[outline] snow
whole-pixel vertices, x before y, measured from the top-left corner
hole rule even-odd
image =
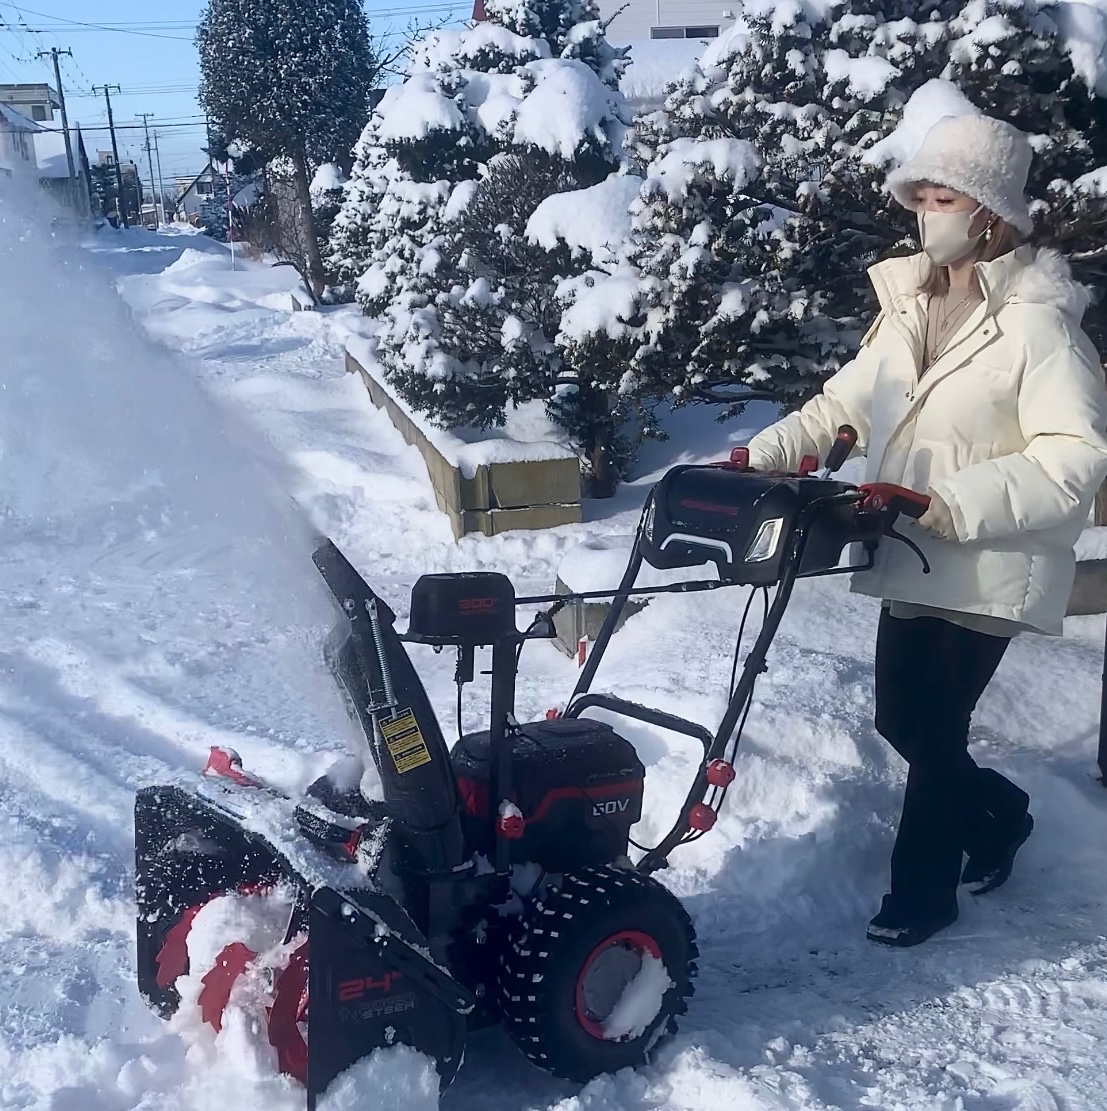
[[[405,139],[424,139],[436,131],[461,131],[464,127],[464,117],[454,101],[441,92],[435,75],[431,73],[417,73],[401,84],[390,86],[378,106],[379,121],[377,134],[381,143],[395,142]]]
[[[573,592],[612,590],[618,587],[631,554],[632,537],[628,535],[590,536],[567,554],[557,569],[558,578]],[[644,563],[636,581],[639,587],[661,586],[684,581],[718,579],[714,565],[664,570],[653,568]]]
[[[187,943],[190,971],[189,978],[199,980],[213,968],[224,947],[231,941],[240,942],[257,955],[261,955],[282,944],[295,904],[295,893],[289,889],[279,888],[272,892],[251,894],[230,893],[213,899],[202,907],[193,920],[188,936]]]
[[[727,137],[709,140],[678,139],[669,143],[664,154],[653,163],[650,169],[647,188],[659,188],[674,205],[687,196],[691,184],[701,170],[709,168],[719,180],[729,181],[734,191],[739,192],[755,179],[760,169],[761,159],[751,142]]]
[[[590,139],[602,146],[618,150],[623,134],[609,133],[607,120],[621,108],[621,97],[611,92],[583,62],[569,59],[549,59],[530,63],[523,68],[535,85],[517,107],[513,132],[514,143],[533,147],[569,160],[586,140]]]
[[[323,163],[317,169],[310,184],[310,191],[313,197],[324,192],[341,190],[346,181],[345,176],[340,166],[334,163]]]
[[[575,453],[564,444],[548,437],[555,434],[550,422],[539,422],[541,438],[527,438],[527,428],[535,425],[532,414],[535,402],[518,408],[503,428],[483,429],[456,428],[451,430],[440,429],[408,404],[390,385],[374,354],[374,342],[368,337],[352,334],[347,342],[347,351],[369,372],[391,399],[420,430],[451,466],[459,468],[464,478],[473,479],[482,465],[516,462],[576,458]],[[513,437],[512,431],[518,431],[520,438]],[[472,295],[479,296],[479,289]]]
[[[1090,527],[1084,530],[1077,542],[1076,549],[1076,557],[1078,561],[1090,560],[1107,559],[1107,527]]]
[[[663,961],[647,953],[643,955],[640,969],[625,989],[603,1025],[603,1031],[606,1038],[615,1040],[624,1038],[631,1039],[640,1037],[657,1017],[667,991],[674,986]]]
[[[260,186],[256,183],[251,182],[238,191],[232,199],[232,206],[241,209],[248,209],[255,205],[261,198],[263,194]]]
[[[1075,71],[1100,96],[1107,95],[1107,4],[1102,0],[1092,0],[1086,3],[1079,0],[1060,0],[1051,13],[1056,20],[1067,47]]]
[[[641,273],[629,263],[621,263],[609,272],[593,271],[562,281],[557,287],[557,296],[565,304],[560,323],[559,338],[581,341],[598,334],[606,335],[614,339],[620,338],[628,331],[626,321],[635,315],[642,286]]]
[[[1084,191],[1097,198],[1107,197],[1107,167],[1102,167],[1081,176],[1073,183],[1077,188]]]
[[[763,406],[721,426],[699,407],[663,415],[670,441],[647,444],[636,472],[613,500],[590,503],[585,524],[455,542],[416,450],[407,445],[341,362],[353,310],[288,314],[292,271],[247,263],[232,274],[227,251],[196,236],[113,231],[81,244],[22,226],[0,191],[1,444],[4,450],[0,705],[0,874],[6,901],[0,921],[0,1102],[16,1111],[203,1111],[226,1106],[302,1111],[304,1098],[241,1026],[228,1026],[219,1045],[188,1039],[148,1011],[134,988],[133,791],[199,770],[212,743],[240,750],[247,768],[284,787],[304,786],[347,744],[347,718],[318,654],[332,611],[309,560],[314,533],[331,535],[405,621],[411,584],[425,571],[501,570],[525,593],[547,592],[568,553],[593,537],[630,536],[649,487],[670,465],[722,459],[772,415]],[[915,951],[885,951],[864,941],[864,926],[883,894],[905,768],[873,731],[872,652],[879,607],[830,578],[798,584],[759,688],[722,816],[710,834],[676,852],[660,879],[683,899],[698,928],[701,976],[679,1033],[649,1067],[571,1086],[534,1070],[496,1028],[473,1032],[459,1076],[439,1102],[428,1066],[398,1046],[360,1063],[328,1093],[332,1111],[370,1105],[414,1111],[812,1111],[1105,1108],[1101,1048],[1107,1038],[1107,848],[1102,837],[1107,791],[1090,777],[1098,722],[1104,618],[1069,618],[1064,638],[1019,638],[1003,662],[974,719],[974,754],[1029,786],[1037,825],[1006,887],[981,899],[962,898],[960,921]],[[744,592],[728,589],[703,598],[656,597],[614,637],[595,687],[712,725],[721,717]],[[696,744],[643,725],[619,723],[648,768],[639,841],[656,839],[672,818],[699,759]],[[530,643],[522,654],[517,715],[531,721],[567,696],[579,672],[552,644]],[[453,656],[411,648],[442,723],[453,723]],[[463,710],[470,724],[486,715],[487,678],[466,688]]]
[[[827,50],[824,56],[824,63],[828,80],[832,83],[844,82],[848,93],[866,100],[882,95],[890,84],[900,75],[900,70],[886,59],[878,56],[851,57],[844,49]]]
[[[319,1111],[366,1111],[367,1105],[374,1111],[439,1111],[438,1078],[431,1060],[408,1046],[399,1045],[393,1048],[376,1050],[358,1062],[334,1080],[319,1103]]]
[[[891,134],[868,149],[862,158],[867,162],[881,166],[890,162],[902,164],[915,155],[930,128],[943,118],[976,115],[978,111],[957,86],[949,81],[934,79],[921,86],[909,99],[904,109],[901,121]]]
[[[525,231],[527,238],[548,250],[554,250],[560,242],[568,245],[575,254],[583,249],[597,266],[613,261],[619,248],[630,235],[631,227],[630,205],[637,199],[643,180],[629,175],[612,174],[603,181],[589,188],[554,194],[543,201],[529,218]]]
[[[517,64],[549,57],[549,46],[544,40],[516,35],[505,27],[489,22],[481,22],[470,28],[457,29],[442,28],[431,31],[415,43],[412,49],[409,72],[433,71],[440,65],[472,69],[474,62],[489,54],[499,54]]]

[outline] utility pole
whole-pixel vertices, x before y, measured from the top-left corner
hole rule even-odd
[[[93,86],[92,93],[103,91],[105,97],[115,165],[118,194],[117,206],[122,224],[126,228],[130,227],[126,211],[123,187],[123,176],[119,156],[117,140],[110,96],[112,89],[121,95],[121,88],[117,85],[104,85],[102,86]]]
[[[158,190],[162,205],[162,218],[164,223],[168,224],[168,218],[165,206],[165,191],[160,158],[160,151],[157,131],[155,131],[153,138],[157,170]]]
[[[69,129],[64,92],[60,71],[59,56],[64,55],[73,57],[71,49],[61,50],[54,46],[50,51],[40,51],[35,57],[40,58],[48,56],[52,57],[59,100],[69,177],[70,181],[76,178],[76,170]]]
[[[142,113],[138,114],[143,120],[146,139],[145,148],[148,158],[148,166],[150,177],[150,185],[153,196],[154,211],[156,228],[160,228],[160,223],[157,212],[157,207],[156,182],[153,169],[153,158],[148,123],[148,118],[153,118],[153,114],[149,113]]]

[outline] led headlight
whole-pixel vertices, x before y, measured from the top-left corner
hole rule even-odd
[[[744,561],[748,563],[763,562],[773,558],[777,550],[783,529],[783,518],[775,518],[763,522],[745,555]]]

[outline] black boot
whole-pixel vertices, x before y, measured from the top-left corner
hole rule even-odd
[[[958,918],[958,909],[955,897],[943,907],[924,910],[905,906],[888,893],[883,897],[881,910],[869,923],[867,935],[870,940],[883,944],[901,947],[907,947],[919,944],[940,930],[952,924]]]
[[[1027,812],[1022,819],[1014,836],[1008,841],[992,852],[979,852],[969,857],[960,881],[968,887],[972,895],[980,895],[994,890],[1007,881],[1011,874],[1016,854],[1034,830],[1033,817]]]

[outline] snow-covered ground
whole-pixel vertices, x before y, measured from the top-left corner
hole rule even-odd
[[[13,231],[13,217],[0,211],[0,451],[3,465],[0,570],[0,891],[0,1107],[57,1111],[209,1111],[215,1107],[293,1111],[303,1096],[237,1041],[221,1056],[148,1014],[134,988],[131,807],[134,788],[197,769],[211,743],[230,743],[253,768],[290,788],[307,782],[348,737],[343,709],[318,661],[319,640],[332,615],[309,558],[313,529],[330,535],[403,616],[411,583],[423,571],[490,568],[509,572],[522,590],[549,590],[563,558],[583,541],[630,533],[647,487],[673,461],[721,458],[760,418],[720,426],[700,411],[672,420],[673,440],[645,451],[639,475],[612,503],[590,503],[585,525],[453,542],[415,449],[408,447],[342,366],[343,310],[289,314],[290,269],[253,266],[233,274],[226,251],[199,237],[107,234],[84,246]],[[573,1087],[536,1072],[496,1030],[477,1034],[441,1111],[817,1111],[858,1108],[993,1111],[1107,1108],[1101,1070],[1107,1027],[1107,792],[1091,779],[1104,620],[1070,620],[1065,638],[1015,644],[977,714],[977,751],[1028,786],[1038,826],[1009,885],[979,902],[963,897],[961,921],[920,949],[893,952],[866,943],[863,930],[882,893],[904,770],[871,729],[874,606],[825,579],[799,587],[760,688],[725,814],[712,834],[681,852],[663,878],[688,902],[704,951],[696,996],[680,1033],[654,1068]],[[630,620],[613,644],[598,684],[713,725],[720,713],[743,597],[737,592],[703,601],[660,598]],[[418,1058],[402,1053],[365,1062],[332,1106],[430,1111],[436,1100]],[[643,838],[664,827],[695,763],[691,746],[638,726],[628,731],[649,769]],[[527,647],[519,689],[520,714],[538,715],[570,693],[576,666],[545,643]],[[444,723],[452,723],[451,660],[425,652],[416,657]],[[471,727],[480,719],[485,691],[470,687],[464,711]]]

